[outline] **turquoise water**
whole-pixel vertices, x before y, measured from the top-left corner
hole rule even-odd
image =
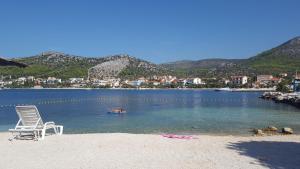
[[[0,131],[7,131],[7,129],[14,127],[18,119],[14,107],[16,105],[31,104],[35,104],[39,109],[44,121],[54,121],[65,126],[65,133],[95,133],[102,132],[149,133],[176,133],[180,134],[184,133],[201,134],[228,134],[239,135],[249,134],[250,128],[261,128],[270,125],[274,125],[279,127],[288,126],[294,128],[295,132],[300,131],[300,109],[284,104],[278,104],[271,101],[264,100],[257,98],[262,94],[259,92],[218,92],[206,90],[111,90],[107,89],[95,90],[30,90],[12,89],[10,90],[0,90]],[[127,114],[122,115],[108,114],[108,110],[114,107],[122,107],[127,110]]]

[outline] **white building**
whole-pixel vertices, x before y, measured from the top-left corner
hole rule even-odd
[[[110,86],[115,87],[119,87],[120,85],[120,81],[116,81],[112,82],[112,85]]]
[[[34,81],[35,79],[35,77],[33,76],[28,76],[27,79],[29,81]]]
[[[6,86],[6,85],[10,85],[14,82],[12,81],[5,81],[3,85]]]
[[[109,85],[109,82],[106,80],[99,80],[97,84],[100,86],[105,86]]]
[[[71,84],[76,83],[80,83],[84,81],[84,78],[69,78],[70,83],[73,83]]]
[[[257,82],[262,83],[266,83],[270,82],[273,78],[273,76],[271,75],[258,75],[257,78]]]
[[[141,85],[141,82],[137,80],[133,81],[126,81],[125,83],[129,85],[134,86],[136,87]]]
[[[154,80],[153,85],[156,86],[160,85],[160,82],[155,81]]]
[[[248,77],[246,76],[231,76],[231,80],[232,84],[239,85],[243,85],[248,83]]]
[[[21,77],[16,80],[19,82],[25,82],[27,79],[28,78],[22,77]]]
[[[103,80],[108,82],[107,83],[106,85],[109,85],[111,87],[119,87],[120,85],[120,78],[114,78],[110,79]]]
[[[223,79],[224,84],[226,84],[226,85],[230,83],[230,80],[226,79]]]
[[[198,85],[202,84],[202,80],[199,78],[194,78],[193,80],[193,84]]]
[[[179,80],[184,84],[182,85],[191,84],[197,85],[204,84],[206,83],[202,82],[201,78],[192,78],[190,79]]]
[[[17,79],[16,82],[20,84],[24,84],[27,80],[27,78],[23,77],[21,77]]]
[[[47,84],[51,84],[60,83],[62,82],[61,79],[58,79],[54,77],[48,77],[47,82]]]

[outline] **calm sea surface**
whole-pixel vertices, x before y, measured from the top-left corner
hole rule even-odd
[[[54,121],[65,126],[65,133],[95,133],[114,132],[137,133],[162,133],[219,134],[248,135],[251,128],[260,128],[272,125],[279,127],[289,126],[299,133],[300,129],[300,110],[291,106],[283,104],[277,104],[271,101],[264,100],[257,98],[262,94],[259,92],[218,92],[206,90],[111,90],[107,89],[99,90],[29,90],[14,89],[9,90],[0,90],[0,131],[7,131],[7,129],[14,127],[18,119],[14,106],[17,105],[36,104],[44,121]],[[122,107],[127,110],[127,114],[122,115],[108,114],[107,112],[114,107]]]

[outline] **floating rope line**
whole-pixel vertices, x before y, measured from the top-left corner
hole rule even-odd
[[[157,104],[179,103],[183,104],[187,104],[191,102],[200,103],[206,103],[213,102],[211,103],[220,102],[226,103],[231,102],[239,102],[246,103],[252,101],[248,99],[231,99],[219,98],[221,99],[215,98],[204,98],[196,99],[176,98],[150,98],[146,97],[142,98],[136,97],[128,97],[122,98],[118,97],[100,96],[102,97],[98,97],[90,98],[89,97],[83,98],[63,98],[44,100],[36,100],[26,103],[8,104],[4,105],[0,105],[0,108],[13,107],[17,106],[18,105],[33,105],[31,104],[38,105],[60,104],[69,103],[77,103],[90,101],[94,101],[98,104],[105,104],[113,102],[116,103],[123,104],[127,104],[131,101],[143,102]],[[253,103],[259,104],[260,102],[256,100],[257,101],[253,101]]]

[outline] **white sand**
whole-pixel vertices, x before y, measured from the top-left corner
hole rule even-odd
[[[198,139],[188,140],[171,139],[163,137],[159,135],[113,134],[83,134],[77,135],[47,136],[44,141],[20,140],[8,141],[11,136],[9,133],[0,133],[0,169],[86,169],[101,168],[108,169],[112,168],[129,169],[140,169],[144,168],[159,169],[175,169],[226,168],[230,169],[239,168],[300,168],[300,136],[283,136],[261,137],[214,136],[200,135]]]

